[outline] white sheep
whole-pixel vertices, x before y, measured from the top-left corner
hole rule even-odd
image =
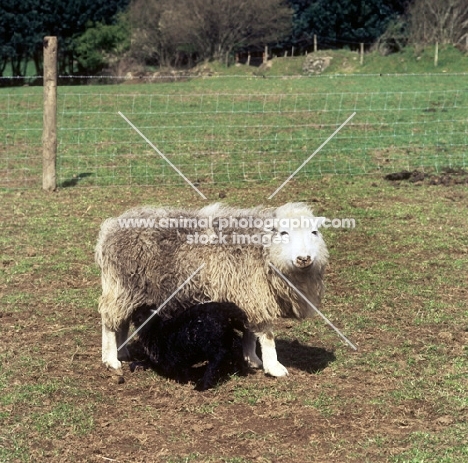
[[[135,309],[144,305],[159,306],[169,300],[160,313],[170,316],[171,310],[211,301],[234,303],[246,313],[250,329],[243,339],[244,356],[251,366],[261,368],[262,362],[255,353],[257,337],[260,341],[264,372],[276,377],[288,375],[288,370],[278,361],[271,324],[278,317],[304,318],[313,315],[311,307],[271,268],[270,263],[315,305],[319,306],[323,291],[323,278],[328,259],[328,251],[318,228],[323,218],[316,218],[305,203],[289,203],[277,208],[238,209],[217,203],[198,210],[142,207],[129,210],[119,217],[108,219],[102,224],[95,253],[96,261],[101,270],[103,291],[98,306],[102,317],[102,361],[109,368],[117,370],[121,368],[121,360],[129,360],[126,348],[117,349],[127,340],[130,318]],[[190,281],[185,280],[202,266]]]

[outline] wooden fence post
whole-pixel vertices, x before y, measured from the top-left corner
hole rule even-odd
[[[434,66],[437,67],[438,65],[438,41],[436,41],[435,46],[434,62]]]
[[[364,61],[364,43],[360,43],[360,64],[363,65]]]
[[[318,35],[314,34],[313,39],[314,52],[317,52],[318,47],[317,44],[317,36]]]
[[[43,153],[43,190],[52,191],[56,190],[56,166],[57,144],[57,37],[48,36],[44,38],[43,44],[44,60],[43,99],[44,103],[43,114],[43,133],[42,137]]]

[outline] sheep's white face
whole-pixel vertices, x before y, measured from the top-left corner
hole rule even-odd
[[[289,226],[279,225],[277,231],[277,235],[281,237],[281,241],[277,246],[279,247],[275,251],[276,256],[280,258],[281,262],[287,266],[302,268],[306,268],[312,265],[315,259],[319,258],[324,245],[322,237],[318,230],[318,227],[300,227],[298,228]]]
[[[325,218],[321,217],[315,217],[308,212],[293,210],[284,210],[286,206],[277,209],[274,233],[275,236],[272,241],[270,254],[274,264],[281,266],[286,269],[307,269],[316,262],[321,266],[328,260],[328,252],[319,229]]]

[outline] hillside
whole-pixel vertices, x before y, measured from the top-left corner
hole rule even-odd
[[[439,46],[438,66],[434,66],[434,47],[430,47],[417,51],[412,47],[408,47],[402,52],[383,56],[377,51],[367,52],[364,56],[364,62],[361,66],[359,53],[347,50],[324,50],[316,52],[314,56],[331,58],[329,67],[322,74],[415,74],[438,73],[463,73],[468,72],[468,52],[463,52],[452,46]],[[243,65],[236,65],[228,67],[215,63],[203,66],[203,70],[225,75],[261,74],[265,76],[296,75],[304,75],[303,66],[306,56],[298,56],[296,57],[275,57],[266,64],[258,67]]]

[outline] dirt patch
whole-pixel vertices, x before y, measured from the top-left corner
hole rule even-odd
[[[468,184],[468,172],[465,170],[460,168],[458,169],[446,168],[439,174],[426,173],[418,170],[410,171],[405,170],[398,172],[388,174],[384,176],[384,179],[392,182],[401,181],[408,181],[412,183],[422,182],[424,181],[430,185],[441,185],[448,186]]]

